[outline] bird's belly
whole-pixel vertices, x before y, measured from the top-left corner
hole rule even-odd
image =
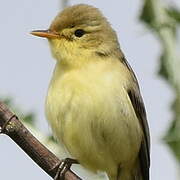
[[[96,85],[92,87],[85,87],[79,86],[77,88],[61,86],[57,92],[51,87],[50,87],[47,99],[46,108],[47,117],[54,132],[59,141],[62,142],[73,157],[79,160],[82,165],[94,171],[101,170],[106,171],[112,169],[118,165],[121,164],[125,165],[134,160],[139,150],[141,139],[141,129],[137,118],[134,112],[125,90],[121,87],[110,87],[105,89],[102,87],[97,87]]]

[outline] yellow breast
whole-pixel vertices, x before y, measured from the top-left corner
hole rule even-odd
[[[59,141],[63,143],[69,152],[85,166],[95,171],[98,170],[109,170],[115,167],[119,162],[133,161],[134,153],[138,152],[141,140],[141,130],[136,116],[126,91],[129,83],[130,77],[125,67],[118,61],[112,63],[112,61],[103,61],[96,63],[90,64],[86,67],[77,69],[65,69],[57,64],[49,89],[46,104],[46,111],[47,117],[54,132]],[[106,162],[108,159],[108,165]]]

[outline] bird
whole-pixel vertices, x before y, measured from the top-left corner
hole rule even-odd
[[[122,51],[118,41],[117,35],[106,18],[99,9],[91,5],[81,4],[70,6],[59,12],[47,30],[36,30],[31,32],[32,35],[47,38],[49,43],[52,55],[56,60],[56,64],[48,90],[45,106],[45,113],[54,135],[57,139],[60,145],[64,147],[80,164],[91,171],[96,173],[100,171],[105,172],[110,180],[149,180],[150,156],[150,135],[145,108],[136,76]]]

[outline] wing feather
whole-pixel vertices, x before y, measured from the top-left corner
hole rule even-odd
[[[149,180],[149,176],[150,158],[150,138],[149,129],[147,121],[146,113],[143,101],[141,96],[137,79],[132,69],[124,57],[121,60],[126,66],[129,70],[134,80],[134,86],[128,89],[128,94],[135,112],[137,117],[138,118],[142,128],[144,137],[143,138],[140,149],[139,155],[139,159],[140,163],[141,171],[143,178],[143,180]]]

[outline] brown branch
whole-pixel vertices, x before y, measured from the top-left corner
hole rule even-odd
[[[7,135],[21,147],[38,165],[48,174],[53,178],[54,178],[57,172],[59,165],[61,162],[58,158],[43,145],[29,132],[17,117],[15,114],[10,111],[4,103],[0,102],[0,133],[6,134]],[[70,170],[68,170],[65,174],[65,180],[80,180],[80,178]],[[60,180],[60,179],[61,178],[57,179]]]

